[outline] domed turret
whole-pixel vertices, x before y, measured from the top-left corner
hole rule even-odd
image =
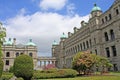
[[[98,4],[94,4],[94,8],[93,6],[91,13],[92,18],[98,16],[99,16],[103,13],[102,12],[101,8],[96,5]]]
[[[95,11],[102,11],[100,7],[97,6],[97,4],[94,4],[94,7],[92,8],[92,12]]]
[[[32,39],[29,39],[29,42],[25,45],[30,46],[36,46],[36,44],[32,42]]]
[[[59,44],[54,40],[53,44],[51,45],[55,46]]]
[[[63,33],[61,37],[62,38],[67,38],[67,36]]]
[[[13,45],[13,43],[10,37],[9,40],[3,43],[3,45]]]

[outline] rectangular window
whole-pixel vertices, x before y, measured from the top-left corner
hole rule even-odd
[[[115,48],[115,46],[111,46],[113,55],[114,57],[117,56],[116,46]]]
[[[106,56],[109,57],[110,57],[110,53],[109,48],[108,46],[105,50],[106,50]]]
[[[118,69],[117,64],[113,64],[114,71],[118,71]]]
[[[6,60],[6,65],[9,65],[9,60]]]
[[[10,52],[7,52],[6,55],[6,57],[10,57]]]

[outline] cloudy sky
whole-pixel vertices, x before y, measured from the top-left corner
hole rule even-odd
[[[0,0],[0,21],[3,23],[7,30],[7,38],[15,38],[17,39],[17,43],[21,43],[25,44],[27,43],[29,39],[33,39],[33,41],[38,47],[38,55],[43,56],[51,56],[51,47],[54,40],[56,40],[58,43],[61,36],[63,32],[67,35],[68,31],[73,32],[73,27],[77,27],[80,28],[80,22],[83,20],[88,21],[91,10],[93,8],[93,4],[96,3],[102,10],[104,12],[111,6],[114,1],[115,0]]]

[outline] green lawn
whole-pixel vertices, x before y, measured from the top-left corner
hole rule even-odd
[[[99,75],[101,76],[95,76],[81,77],[69,78],[65,78],[51,79],[41,79],[44,80],[120,80],[120,72],[112,72],[108,73],[111,74],[106,76]],[[111,75],[111,76],[110,77],[110,75]]]
[[[120,80],[120,76],[91,76],[89,77],[82,77],[70,78],[64,78],[52,79],[44,79],[45,80]],[[43,80],[43,79],[42,79],[42,80]]]

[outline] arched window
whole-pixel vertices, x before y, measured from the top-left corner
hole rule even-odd
[[[104,19],[102,19],[102,25],[104,23]]]
[[[104,33],[105,39],[105,41],[109,41],[109,38],[107,32]]]
[[[119,14],[119,10],[117,8],[116,10],[116,15],[118,15]]]
[[[105,15],[105,20],[108,21],[108,17],[106,16]]]
[[[80,50],[80,48],[78,44],[78,53]]]
[[[89,41],[91,47],[92,45],[92,43],[91,38]]]
[[[84,50],[86,47],[85,46],[85,42],[83,42],[83,44]]]
[[[87,40],[86,42],[87,48],[89,48],[89,44]]]
[[[77,53],[77,47],[75,45],[75,53]]]
[[[19,54],[17,51],[16,56],[16,57],[20,55]]]
[[[106,49],[106,56],[109,57],[110,57],[110,51],[108,46]]]
[[[75,52],[75,48],[73,46],[73,55]]]
[[[114,40],[115,38],[114,32],[111,28],[110,33],[111,40]]]
[[[82,52],[82,44],[80,44],[81,50]]]
[[[112,18],[111,14],[109,14],[109,20],[113,19]]]
[[[6,52],[6,57],[10,57],[10,52]]]
[[[34,55],[32,53],[28,53],[30,54],[28,55],[32,57]]]

